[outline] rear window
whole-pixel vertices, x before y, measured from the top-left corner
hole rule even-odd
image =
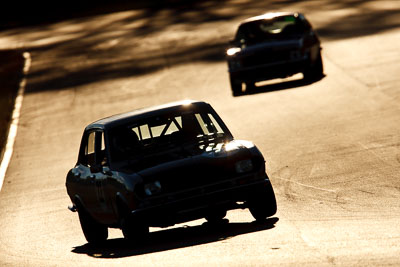
[[[260,20],[249,22],[240,26],[236,35],[235,39],[240,42],[244,44],[261,42],[263,41],[280,38],[287,38],[291,37],[295,35],[303,34],[306,28],[302,20],[297,17],[292,15],[288,16],[284,16],[271,19]]]

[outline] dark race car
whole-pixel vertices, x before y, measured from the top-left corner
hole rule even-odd
[[[234,96],[242,93],[243,89],[249,89],[253,88],[256,82],[276,78],[284,78],[301,72],[306,80],[313,81],[317,80],[323,76],[323,67],[320,42],[318,37],[311,25],[303,15],[299,13],[268,13],[263,15],[247,19],[239,25],[235,38],[230,42],[230,46],[226,51],[232,91]]]
[[[143,240],[149,232],[149,227],[167,227],[179,223],[196,219],[205,218],[211,223],[221,221],[229,210],[248,207],[255,220],[262,220],[276,213],[276,202],[274,192],[265,170],[264,157],[252,142],[235,140],[226,126],[210,105],[204,102],[190,101],[183,101],[160,106],[138,110],[105,118],[89,124],[84,130],[77,163],[67,174],[66,183],[67,192],[73,204],[68,208],[78,213],[83,232],[88,242],[101,242],[108,238],[108,227],[121,228],[125,239]]]

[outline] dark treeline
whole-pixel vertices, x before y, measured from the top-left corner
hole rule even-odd
[[[2,8],[0,12],[0,29],[12,28],[24,26],[29,26],[60,21],[67,19],[77,18],[82,17],[101,14],[105,14],[120,11],[136,9],[154,9],[154,10],[167,8],[184,9],[196,8],[196,4],[203,4],[206,2],[214,2],[218,0],[95,0],[83,0],[55,1],[51,2],[47,1],[20,1],[9,1],[6,8]]]

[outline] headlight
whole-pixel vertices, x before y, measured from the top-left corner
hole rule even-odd
[[[235,167],[236,172],[239,173],[243,173],[248,172],[252,170],[253,170],[253,165],[251,160],[249,159],[245,160],[244,160],[236,162]]]
[[[232,56],[241,51],[241,48],[237,47],[232,47],[234,48],[229,48],[226,52],[226,53],[228,56]]]
[[[159,181],[154,181],[156,182],[149,183],[144,185],[144,189],[145,193],[147,196],[151,196],[160,192],[161,190],[161,185]]]

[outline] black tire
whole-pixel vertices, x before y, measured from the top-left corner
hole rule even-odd
[[[246,91],[250,91],[255,89],[256,87],[254,82],[246,82]]]
[[[242,82],[239,80],[231,76],[230,77],[230,82],[233,96],[237,96],[242,94]]]
[[[92,217],[82,206],[78,207],[78,213],[81,226],[83,232],[86,239],[88,243],[92,243],[94,244],[104,242],[108,237],[108,227],[95,221]]]
[[[225,210],[219,209],[221,210],[214,210],[210,211],[206,217],[204,218],[211,224],[217,224],[221,222],[222,222],[227,213],[226,210]]]
[[[249,210],[252,215],[257,221],[264,220],[268,217],[272,216],[276,213],[277,209],[277,206],[274,192],[272,186],[270,182],[268,182],[263,191],[261,191],[255,194],[255,196],[248,200],[248,204]]]
[[[143,241],[148,237],[149,231],[149,227],[144,223],[139,220],[134,218],[131,216],[125,216],[121,221],[121,229],[125,239],[129,240],[130,241],[139,242]]]
[[[323,76],[323,65],[321,53],[319,52],[318,56],[315,62],[310,64],[307,69],[303,72],[304,78],[305,80],[310,81],[316,81],[322,78]]]

